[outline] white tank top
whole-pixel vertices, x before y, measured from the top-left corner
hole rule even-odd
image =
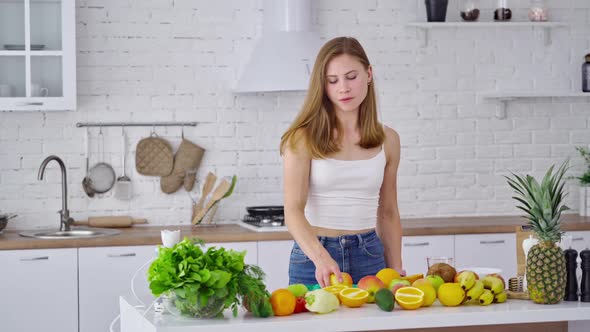
[[[344,230],[356,230],[376,228],[380,189],[383,181],[386,160],[383,145],[381,151],[375,156],[369,159],[359,160],[313,159],[311,161],[308,195],[305,211],[305,216],[311,225],[326,228]]]

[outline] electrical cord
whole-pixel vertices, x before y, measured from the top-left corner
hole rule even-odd
[[[140,299],[135,291],[135,286],[134,281],[140,271],[142,270],[156,258],[151,258],[136,270],[132,276],[131,281],[131,291],[136,301],[140,303],[139,305],[134,305],[133,308],[137,309],[141,309],[145,308],[145,310],[141,316],[145,316],[150,308],[160,299],[160,297],[156,298],[146,309],[145,307],[145,303]],[[114,329],[115,324],[120,320],[120,312],[112,321],[109,327],[109,332],[115,332]]]

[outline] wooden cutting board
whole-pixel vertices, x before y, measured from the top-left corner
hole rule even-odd
[[[96,216],[94,217],[89,217],[88,220],[79,221],[75,221],[73,225],[83,225],[93,227],[113,228],[117,228],[130,227],[135,224],[146,224],[148,219],[135,219],[129,216]]]

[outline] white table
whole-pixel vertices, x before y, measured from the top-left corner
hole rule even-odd
[[[134,308],[127,297],[120,297],[121,317],[121,332],[179,332],[220,331],[235,332],[295,331],[299,332],[312,331],[362,331],[441,327],[508,324],[567,321],[572,322],[575,330],[584,331],[590,324],[590,303],[572,302],[565,302],[555,305],[538,305],[530,301],[516,300],[509,300],[505,303],[487,306],[467,305],[452,308],[441,306],[437,301],[432,307],[411,311],[396,307],[393,312],[383,312],[373,304],[365,304],[362,308],[353,309],[342,306],[335,312],[322,315],[307,313],[296,314],[285,317],[257,318],[241,312],[235,319],[229,310],[225,310],[223,319],[193,319],[177,317],[169,314],[155,313],[153,309],[146,312],[144,317],[144,310]]]

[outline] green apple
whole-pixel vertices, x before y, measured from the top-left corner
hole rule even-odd
[[[297,299],[297,297],[301,297],[303,296],[309,291],[306,285],[302,284],[291,284],[293,285],[289,285],[287,288]]]
[[[426,278],[426,280],[430,281],[430,282],[433,286],[438,293],[438,288],[444,283],[444,279],[441,276],[437,275],[428,275]]]

